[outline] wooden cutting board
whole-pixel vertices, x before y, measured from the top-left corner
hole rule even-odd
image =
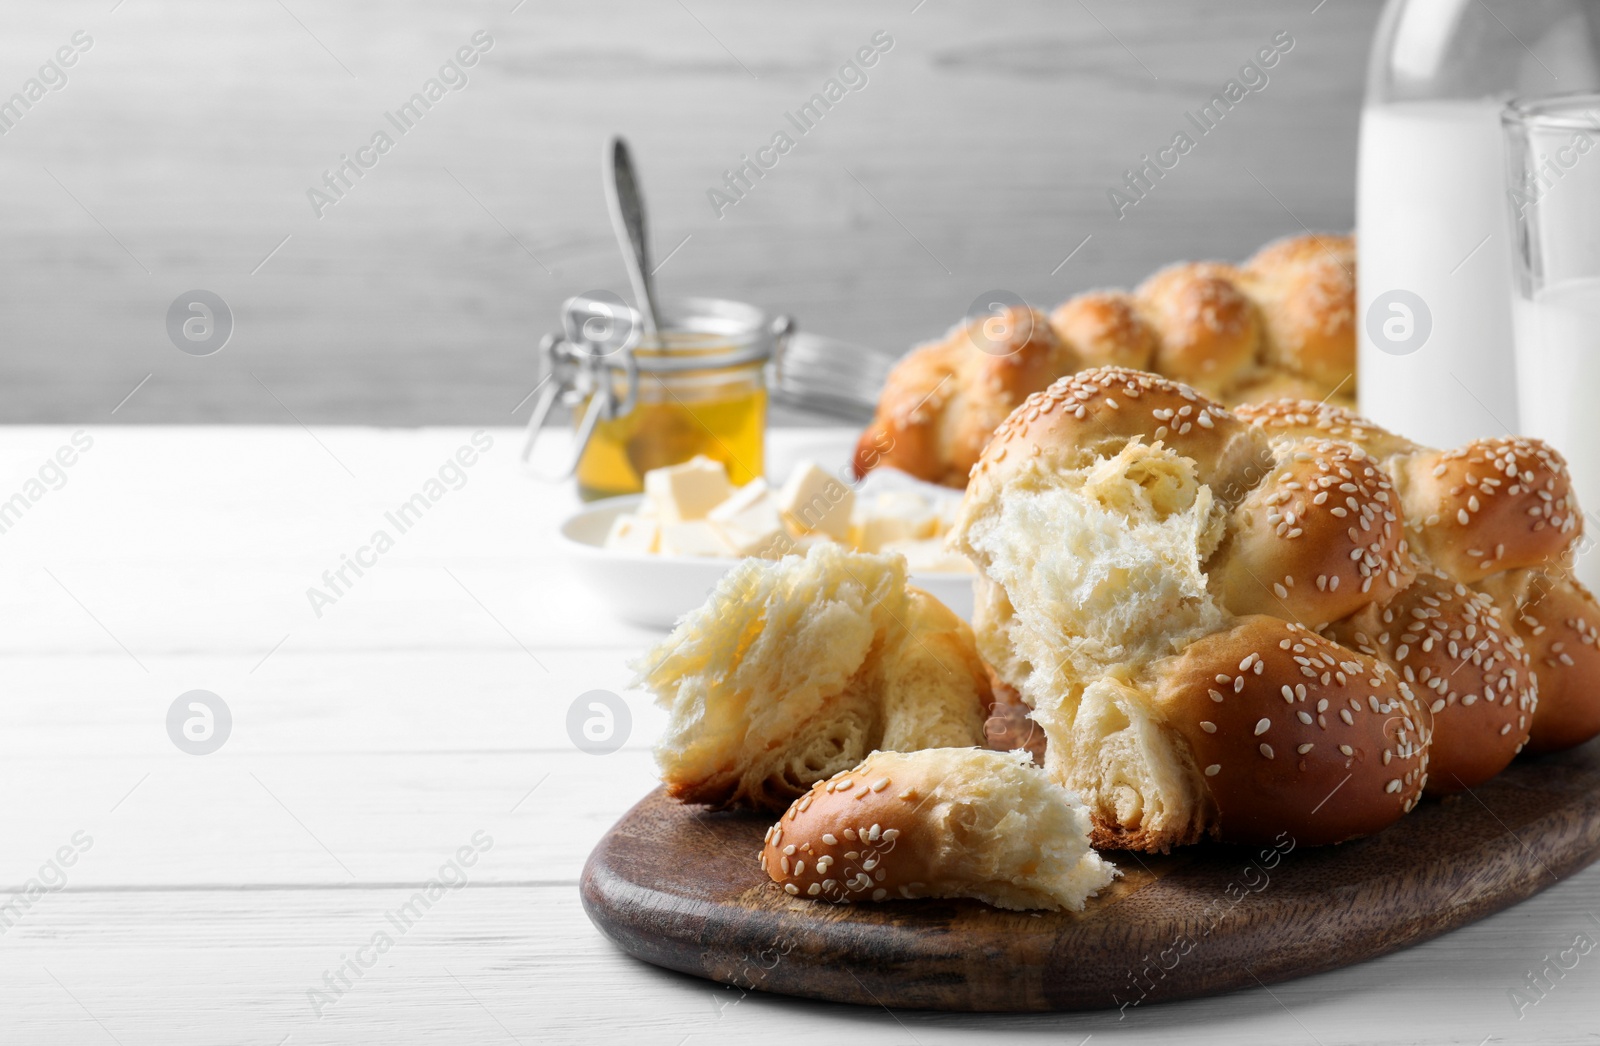
[[[580,884],[590,920],[628,952],[648,962],[734,986],[849,1003],[960,1011],[1045,1011],[1129,1007],[1250,987],[1341,967],[1421,942],[1527,898],[1600,857],[1600,742],[1557,756],[1524,760],[1473,793],[1428,803],[1377,837],[1330,848],[1200,846],[1166,857],[1110,852],[1124,876],[1079,914],[1004,912],[975,902],[935,900],[840,906],[790,897],[771,885],[756,860],[770,817],[713,813],[671,802],[658,789],[629,811],[591,853]]]

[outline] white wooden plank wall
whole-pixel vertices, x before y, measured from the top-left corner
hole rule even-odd
[[[895,353],[945,329],[985,290],[1008,289],[1046,307],[1089,286],[1129,285],[1172,260],[1243,257],[1278,234],[1352,226],[1356,123],[1376,0],[1007,0],[829,0],[801,5],[730,0],[336,0],[62,0],[7,5],[0,17],[0,99],[9,97],[80,28],[92,38],[60,89],[49,91],[0,141],[0,317],[0,421],[201,421],[503,424],[532,381],[533,349],[567,294],[625,286],[598,182],[601,144],[614,131],[629,135],[647,188],[656,249],[665,294],[719,294],[795,313],[803,325]],[[1296,41],[1266,82],[1120,221],[1106,195],[1143,154],[1153,155],[1280,30]],[[894,39],[862,90],[848,94],[745,198],[718,219],[705,194],[733,164],[762,145],[879,29]],[[448,94],[319,220],[306,194],[343,155],[352,154],[479,28],[494,38],[462,89]],[[213,357],[180,354],[165,331],[168,304],[194,287],[221,294],[237,318],[232,341]]]

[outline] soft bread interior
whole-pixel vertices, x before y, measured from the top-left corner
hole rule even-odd
[[[1223,515],[1209,488],[1197,480],[1194,462],[1163,447],[1134,441],[1115,454],[1078,469],[1058,470],[1039,463],[1022,470],[987,504],[965,505],[964,550],[1003,592],[985,591],[988,607],[1001,612],[997,623],[1004,636],[986,626],[978,632],[980,647],[993,664],[1005,663],[1007,647],[1016,651],[1037,687],[1054,676],[1084,682],[1115,666],[1145,661],[1174,652],[1189,638],[1213,630],[1226,615],[1209,595],[1202,563],[1221,539]]]
[[[874,770],[892,778],[918,776],[933,783],[919,802],[935,843],[923,897],[971,897],[1006,909],[1083,909],[1086,899],[1110,883],[1117,872],[1090,847],[1090,817],[1078,799],[1033,765],[1026,752],[1003,753],[974,749],[948,749],[900,755],[884,753],[874,757]]]
[[[1134,440],[1078,469],[1060,468],[1036,459],[987,497],[964,504],[963,548],[986,576],[978,634],[980,648],[1006,681],[1018,689],[1049,738],[1045,765],[1058,782],[1082,794],[1100,826],[1121,826],[1114,835],[1096,834],[1098,844],[1131,846],[1142,837],[1193,836],[1200,788],[1183,744],[1161,728],[1147,667],[1222,626],[1230,615],[1210,596],[1203,565],[1222,539],[1224,510],[1197,476],[1195,462],[1161,445]]]
[[[908,587],[905,614],[888,629],[874,676],[880,733],[873,745],[886,751],[909,752],[924,748],[982,743],[983,724],[991,698],[987,674],[978,655],[970,627],[934,597],[921,589]]]
[[[1189,750],[1174,732],[1164,727],[1160,709],[1153,700],[1154,686],[1145,679],[1130,683],[1107,677],[1085,686],[1075,701],[1064,698],[1058,705],[1034,713],[1049,737],[1045,766],[1066,787],[1085,797],[1094,816],[1096,846],[1162,850],[1199,841],[1208,823],[1210,803]]]
[[[779,810],[813,783],[854,766],[876,748],[908,749],[979,744],[989,687],[967,626],[929,595],[908,587],[903,557],[854,553],[829,542],[776,562],[747,559],[723,578],[707,602],[684,617],[671,635],[636,664],[639,684],[651,690],[671,717],[655,753],[670,791],[688,801]]]

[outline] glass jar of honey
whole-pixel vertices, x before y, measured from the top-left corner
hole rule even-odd
[[[641,330],[639,315],[614,296],[595,293],[568,300],[563,309],[564,335],[544,339],[548,384],[531,420],[527,456],[551,406],[558,399],[572,407],[576,438],[566,474],[575,474],[580,496],[588,500],[642,492],[644,473],[702,455],[724,463],[732,483],[743,484],[763,474],[767,404],[766,368],[793,330],[793,322],[783,317],[773,322],[756,306],[719,299],[691,298],[662,305],[661,328],[651,334]]]

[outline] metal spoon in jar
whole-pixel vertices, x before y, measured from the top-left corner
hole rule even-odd
[[[620,135],[611,139],[605,154],[605,187],[611,219],[627,267],[646,335],[653,335],[659,330],[658,313],[650,269],[645,209],[627,143]]]

